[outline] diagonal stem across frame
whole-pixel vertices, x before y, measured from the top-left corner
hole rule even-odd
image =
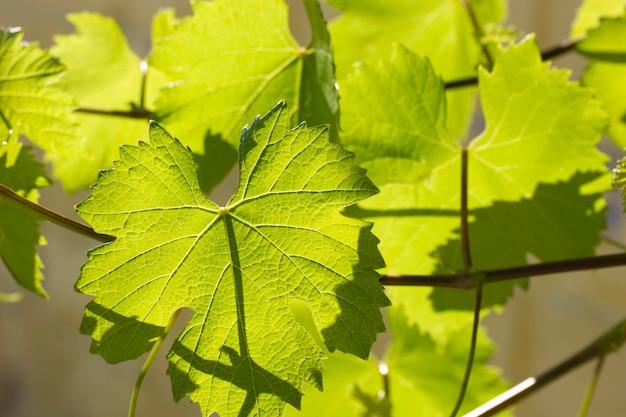
[[[626,319],[624,319],[596,339],[590,344],[554,367],[536,377],[531,377],[526,379],[510,389],[470,412],[462,417],[485,417],[493,415],[555,380],[581,365],[593,359],[603,357],[607,354],[617,351],[623,344],[626,340]]]

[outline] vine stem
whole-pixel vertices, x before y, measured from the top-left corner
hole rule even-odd
[[[474,29],[474,34],[476,38],[481,45],[482,50],[490,68],[493,67],[493,59],[489,50],[486,44],[480,41],[484,38],[484,33],[481,26],[471,5],[468,0],[460,0],[464,6],[470,19]]]
[[[135,413],[138,396],[141,386],[147,372],[152,364],[164,341],[173,326],[181,311],[181,309],[177,309],[171,316],[165,328],[163,333],[154,344],[139,374],[131,396],[128,417],[134,417]]]
[[[574,50],[576,46],[582,39],[566,39],[542,51],[541,56],[542,61],[548,60],[559,56]],[[444,83],[445,90],[466,87],[476,85],[478,82],[478,77],[469,77],[461,79],[449,81]]]
[[[75,221],[69,218],[31,201],[21,196],[6,186],[0,183],[0,199],[4,199],[11,203],[26,209],[39,215],[51,222],[72,231],[105,243],[113,241],[115,238],[112,236],[95,232],[91,227]]]
[[[586,347],[551,369],[536,377],[528,378],[510,389],[470,412],[462,417],[485,417],[493,415],[537,390],[559,378],[581,365],[595,358],[599,358],[616,351],[620,348],[626,339],[626,318],[616,325],[612,327]]]
[[[471,256],[470,243],[468,213],[468,153],[465,147],[462,152],[461,169],[460,211],[461,223],[461,247],[463,268],[467,272],[473,271],[473,264]],[[476,351],[477,337],[480,320],[480,314],[482,302],[483,285],[479,282],[476,289],[470,348],[463,378],[456,402],[450,417],[456,417],[463,403],[471,375]]]
[[[464,270],[468,272],[473,270],[473,265],[471,255],[469,236],[468,205],[468,151],[464,148],[461,155],[461,190],[460,194],[461,204],[460,210],[461,222],[461,243],[462,261]]]
[[[75,112],[88,114],[92,114],[105,116],[109,116],[122,117],[134,119],[149,119],[152,114],[151,112],[142,107],[134,107],[129,110],[118,110],[100,109],[85,107],[79,107],[75,109]]]
[[[578,417],[583,417],[587,416],[595,390],[605,359],[605,355],[601,355],[598,359],[587,390]]]
[[[607,268],[626,265],[626,253],[605,255],[551,262],[547,262],[500,269],[479,271],[461,272],[450,274],[418,275],[386,275],[381,277],[379,281],[382,285],[395,286],[419,286],[444,287],[462,289],[474,289],[479,285],[532,276],[536,276],[567,272]]]
[[[610,245],[618,249],[626,252],[626,245],[621,242],[618,241],[607,236],[602,236],[601,240]]]
[[[476,289],[476,296],[474,308],[474,315],[473,319],[470,350],[467,361],[464,375],[457,401],[450,417],[455,417],[458,413],[463,403],[472,371],[476,350],[478,329],[480,321],[480,313],[482,301],[483,286],[479,285]]]

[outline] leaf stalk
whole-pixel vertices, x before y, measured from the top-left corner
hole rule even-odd
[[[598,359],[589,383],[578,417],[586,417],[588,413],[599,377],[601,373],[605,359],[605,355],[601,355]]]
[[[115,238],[112,236],[95,232],[91,227],[75,221],[59,213],[53,211],[43,206],[33,202],[21,196],[6,186],[0,183],[0,198],[20,207],[28,210],[36,214],[53,223],[72,231],[99,241],[104,243],[113,241]]]
[[[486,284],[521,278],[559,273],[624,266],[626,265],[626,253],[619,254],[605,255],[542,263],[499,269],[479,271],[467,271],[450,274],[416,275],[385,275],[380,278],[379,282],[384,285],[393,286],[419,286],[444,287],[462,289],[475,289],[483,282]]]
[[[181,312],[181,309],[177,309],[171,316],[162,334],[154,344],[139,374],[131,396],[128,417],[134,417],[135,413],[138,396],[141,386],[147,372],[151,366],[163,343]]]

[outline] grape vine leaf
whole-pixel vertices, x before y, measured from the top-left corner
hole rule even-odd
[[[437,249],[455,237],[455,230],[459,227],[461,148],[445,129],[446,107],[443,84],[426,60],[401,47],[395,47],[390,61],[359,65],[342,85],[342,108],[344,128],[342,143],[356,154],[358,164],[366,169],[381,193],[348,210],[351,215],[375,221],[374,232],[381,240],[380,248],[386,261],[388,274],[429,274],[437,270],[449,271],[457,265],[442,258]],[[593,99],[589,91],[567,81],[567,71],[549,69],[548,64],[542,63],[533,37],[498,52],[492,73],[480,70],[479,85],[486,122],[486,130],[469,144],[469,210],[486,209],[496,202],[515,202],[532,198],[539,184],[567,181],[578,172],[606,172],[605,157],[595,147],[600,138],[606,120],[597,100]],[[412,308],[410,316],[418,320],[421,328],[443,344],[449,332],[434,317],[426,299],[431,289],[391,289],[390,295],[394,301]],[[510,294],[511,286],[488,286],[486,297],[501,304]],[[448,325],[455,329],[462,320],[452,311]],[[556,214],[555,222],[566,221],[565,217]]]
[[[378,395],[384,388],[383,379],[377,362],[387,364],[390,408],[387,415],[400,417],[414,415],[417,405],[420,417],[440,417],[449,416],[457,396],[467,360],[470,326],[454,331],[445,346],[435,343],[427,334],[423,334],[417,326],[412,324],[402,306],[393,306],[387,309],[389,326],[392,336],[389,349],[382,355],[382,359],[365,361],[339,353],[329,354],[329,358],[325,363],[325,391],[320,393],[306,387],[302,413],[288,409],[287,416],[366,416],[381,415],[379,409],[385,406]],[[495,350],[482,328],[479,333],[476,360],[463,408],[465,412],[477,407],[507,389],[507,384],[500,376],[496,369],[486,363]],[[509,412],[501,416],[510,416]]]
[[[576,16],[572,24],[570,35],[574,38],[582,37],[591,29],[595,28],[600,22],[602,18],[618,17],[623,14],[626,7],[626,0],[584,0],[577,11]]]
[[[46,157],[54,163],[60,158],[76,156],[83,142],[76,132],[75,122],[70,114],[74,103],[72,97],[51,85],[66,68],[47,52],[38,48],[37,44],[23,42],[23,33],[20,28],[0,29],[0,142],[8,142],[10,135],[24,135],[46,152]]]
[[[583,74],[581,82],[585,85],[593,88],[597,97],[603,102],[604,108],[610,117],[608,132],[609,137],[622,147],[626,146],[626,102],[622,99],[626,94],[626,41],[626,14],[622,14],[620,18],[610,19],[602,19],[599,27],[590,30],[586,38],[577,45],[577,50],[588,57],[590,61]]]
[[[84,12],[68,14],[67,18],[75,27],[76,33],[68,35],[58,35],[54,37],[55,44],[50,51],[61,59],[68,69],[57,85],[75,97],[81,107],[108,110],[128,110],[137,109],[141,105],[142,77],[140,66],[141,59],[132,51],[121,29],[115,20],[95,13]],[[66,189],[71,192],[87,187],[97,179],[98,170],[109,167],[118,154],[119,145],[134,142],[142,135],[145,129],[145,120],[138,118],[104,116],[99,114],[75,113],[82,135],[87,139],[80,155],[60,160],[57,164],[57,175]],[[156,95],[159,85],[165,82],[157,70],[151,68],[146,87],[146,104],[149,105]]]
[[[377,0],[364,1],[360,0],[331,0],[330,4],[343,13],[329,25],[335,49],[338,77],[340,86],[355,62],[368,62],[387,55],[392,43],[399,43],[418,54],[428,56],[437,73],[447,81],[456,80],[475,76],[477,66],[482,60],[480,43],[477,41],[471,21],[465,8],[461,2],[453,0],[427,0],[417,1],[407,0],[388,2]],[[465,88],[447,92],[447,100],[450,111],[446,122],[449,131],[453,137],[462,137],[465,133],[474,107],[475,89]],[[469,1],[481,25],[500,22],[506,16],[506,2],[501,0]]]
[[[103,171],[90,196],[76,207],[79,215],[99,231],[116,236],[116,241],[91,250],[75,287],[79,292],[95,296],[80,331],[90,332],[95,342],[91,349],[113,362],[131,359],[148,349],[175,310],[189,306],[193,315],[168,353],[174,396],[177,401],[186,395],[199,404],[204,416],[216,411],[223,417],[238,415],[281,415],[286,402],[299,409],[304,382],[321,389],[322,352],[308,332],[292,316],[290,304],[293,299],[307,304],[328,347],[366,358],[377,333],[384,329],[379,308],[389,304],[374,270],[384,265],[368,223],[340,215],[339,209],[378,192],[361,169],[353,165],[353,155],[328,140],[328,127],[307,128],[303,123],[289,131],[291,113],[283,101],[242,131],[239,153],[240,184],[227,206],[219,207],[205,198],[198,186],[193,159],[189,151],[154,122],[150,128],[150,144],[141,142],[138,147],[123,145],[114,170]],[[126,340],[121,349],[106,343],[117,338]]]
[[[623,159],[618,160],[617,164],[613,171],[613,182],[614,186],[620,188],[622,191],[623,200],[625,209],[626,211],[626,192],[625,194],[626,186],[626,158],[621,158]]]
[[[8,270],[17,282],[25,288],[43,297],[48,297],[41,284],[43,277],[41,270],[43,266],[37,251],[37,247],[46,243],[39,231],[39,224],[40,218],[35,214],[4,200],[0,196],[0,256]],[[48,186],[50,182],[45,173],[43,165],[35,161],[28,147],[23,146],[15,135],[7,141],[0,145],[0,184],[5,185],[20,195],[36,203],[39,196],[38,189]]]
[[[336,136],[338,116],[338,94],[335,87],[330,39],[317,0],[306,0],[305,3],[312,29],[312,41],[308,48],[299,46],[289,32],[287,8],[282,0],[258,0],[242,2],[235,0],[193,2],[193,16],[169,24],[173,31],[167,36],[155,39],[149,62],[177,80],[164,89],[157,103],[156,118],[178,137],[183,137],[194,152],[205,156],[201,159],[208,179],[202,178],[205,190],[217,184],[236,162],[236,152],[224,152],[225,147],[235,148],[240,130],[245,122],[281,99],[293,104],[291,108],[293,122],[306,119],[311,123],[331,125],[331,136]],[[218,146],[221,152],[212,152]]]

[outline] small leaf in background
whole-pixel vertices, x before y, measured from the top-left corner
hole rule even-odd
[[[150,128],[150,144],[141,142],[138,147],[123,146],[114,170],[103,171],[90,196],[76,208],[79,214],[97,230],[117,237],[115,241],[92,250],[75,288],[94,297],[81,329],[95,339],[91,349],[113,363],[134,358],[149,348],[175,310],[189,306],[193,315],[168,353],[174,398],[179,401],[185,394],[198,403],[205,416],[216,410],[222,417],[256,414],[281,415],[286,403],[299,409],[303,384],[321,388],[322,352],[308,331],[297,322],[290,309],[293,300],[307,305],[329,351],[336,349],[366,358],[377,333],[385,330],[379,309],[388,304],[375,269],[384,265],[367,223],[341,215],[340,209],[376,193],[377,189],[353,163],[354,156],[328,140],[328,127],[307,128],[303,123],[290,131],[291,113],[284,103],[279,103],[272,111],[243,130],[240,146],[240,185],[226,207],[220,207],[205,198],[199,187],[192,154],[155,123]],[[124,348],[106,342],[125,339]]]
[[[130,48],[125,37],[118,24],[114,20],[95,13],[70,13],[67,18],[75,27],[77,33],[69,35],[58,35],[54,37],[55,44],[51,50],[69,68],[57,85],[75,97],[81,107],[103,110],[129,111],[140,105],[140,98],[142,78],[140,67],[140,59]],[[80,130],[86,139],[85,145],[80,155],[60,160],[57,164],[57,174],[66,190],[72,192],[93,184],[97,178],[98,170],[110,167],[113,161],[119,154],[119,145],[136,142],[145,131],[147,120],[80,113],[74,113],[80,125]],[[147,96],[146,105],[150,106],[156,95],[159,85],[165,82],[164,76],[151,67],[148,74],[146,90]]]
[[[570,31],[570,36],[574,38],[584,36],[590,30],[596,27],[602,18],[621,16],[626,8],[626,0],[583,0],[581,5],[578,9]]]
[[[622,159],[618,161],[616,167],[613,171],[613,182],[614,186],[619,188],[622,190],[622,194],[624,205],[625,210],[626,208],[626,193],[624,192],[626,189],[626,158],[622,158]]]
[[[457,398],[468,357],[471,326],[452,332],[449,341],[444,345],[439,345],[421,332],[418,326],[411,325],[402,307],[394,307],[388,309],[389,328],[394,336],[393,342],[385,360],[389,368],[389,379],[393,416],[399,417],[415,414],[416,405],[419,404],[419,415],[426,417],[445,417],[449,416]],[[479,330],[473,369],[466,395],[459,415],[466,413],[506,390],[509,386],[502,378],[498,369],[486,363],[494,353],[493,345],[482,328]],[[498,416],[503,417],[512,415],[504,410]]]
[[[21,28],[0,30],[0,142],[8,142],[10,136],[23,134],[46,152],[45,157],[54,163],[60,159],[77,156],[83,143],[76,131],[75,122],[71,115],[71,110],[75,104],[72,97],[51,85],[66,68],[47,52],[38,48],[37,44],[24,42]]]
[[[353,0],[334,0],[327,2],[343,13],[329,25],[336,54],[339,84],[343,85],[345,78],[355,62],[370,62],[381,57],[386,57],[393,43],[401,44],[417,54],[428,57],[437,73],[443,77],[446,82],[476,76],[477,65],[484,61],[479,43],[476,38],[470,18],[462,2],[454,0],[397,0],[393,2]],[[459,138],[465,136],[474,109],[475,88],[464,88],[450,91],[446,94],[449,112],[446,124],[452,137]],[[488,0],[484,1],[470,1],[481,24],[496,23],[502,20],[506,14],[506,3],[501,0]]]
[[[41,284],[43,277],[41,270],[43,266],[38,254],[37,247],[46,243],[39,231],[39,223],[40,219],[37,215],[0,198],[0,256],[9,271],[18,283],[29,290],[43,297],[48,297]],[[0,184],[7,186],[20,195],[36,203],[39,196],[38,189],[48,186],[50,182],[47,177],[42,164],[35,161],[28,147],[22,146],[15,137],[0,145]]]
[[[215,148],[206,141],[220,141],[235,149],[239,138],[239,133],[244,123],[282,99],[292,104],[291,113],[292,123],[305,119],[311,123],[331,125],[331,135],[337,130],[338,108],[330,41],[317,1],[307,0],[305,4],[313,31],[312,44],[308,47],[299,46],[289,31],[287,8],[282,0],[258,0],[243,2],[232,0],[219,0],[211,2],[193,2],[194,15],[168,24],[160,20],[160,25],[167,28],[168,35],[156,39],[149,62],[176,80],[164,89],[157,103],[156,119],[176,136],[182,138],[200,158],[206,178],[201,179],[204,191],[208,192],[226,175],[236,162],[236,152],[214,154],[210,151]]]
[[[590,30],[586,38],[577,45],[577,50],[591,60],[585,69],[581,80],[582,84],[593,88],[596,95],[603,103],[603,107],[610,117],[607,135],[620,147],[626,147],[626,102],[624,98],[626,94],[626,15],[622,13],[621,17],[613,19],[602,19],[598,28]]]

